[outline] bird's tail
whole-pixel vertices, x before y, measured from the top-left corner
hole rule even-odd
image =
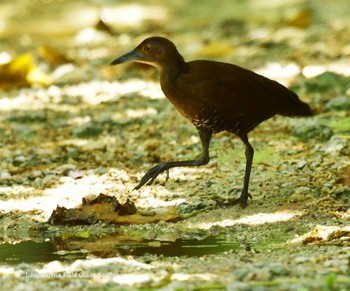
[[[284,111],[282,115],[286,116],[295,117],[303,117],[312,116],[313,114],[312,110],[309,105],[300,100],[298,96],[293,92],[289,91],[290,94],[289,105],[284,107]]]
[[[288,116],[303,117],[312,116],[313,114],[312,110],[309,105],[305,103],[300,100],[298,100],[298,106],[293,107],[293,109],[289,112]]]

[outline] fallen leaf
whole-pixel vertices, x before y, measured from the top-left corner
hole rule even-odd
[[[106,22],[101,19],[99,19],[99,21],[95,24],[95,28],[98,30],[106,32],[111,35],[114,35],[114,32],[113,31],[107,23],[106,25]]]
[[[138,212],[133,202],[128,199],[125,203],[121,203],[114,197],[101,194],[96,198],[89,200],[83,197],[82,206],[76,208],[68,209],[64,207],[57,206],[49,218],[48,223],[55,225],[90,225],[95,224],[98,222],[102,222],[116,224],[141,224],[158,222],[162,220],[167,221],[174,221],[180,219],[175,207],[152,209],[154,215],[146,215],[141,211]]]
[[[340,242],[350,242],[350,227],[348,226],[343,227],[343,228],[335,226],[327,226],[317,225],[313,230],[296,239],[292,240],[291,243],[296,243],[309,244],[313,243],[314,244],[336,244]]]
[[[33,84],[37,84],[48,85],[51,83],[49,77],[35,65],[31,54],[27,53],[20,56],[14,59],[6,64],[0,65],[0,88],[5,90],[12,88],[29,86]]]
[[[312,13],[311,9],[307,8],[303,8],[299,10],[293,15],[288,19],[287,18],[287,23],[291,26],[293,26],[299,28],[304,28],[308,27],[311,23],[312,19]]]
[[[55,48],[48,46],[39,46],[38,51],[39,55],[49,64],[55,66],[56,66],[68,63],[74,63],[74,60],[66,55],[66,54],[60,51]]]

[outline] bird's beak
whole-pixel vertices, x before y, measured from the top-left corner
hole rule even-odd
[[[138,51],[133,50],[128,53],[116,59],[112,62],[111,61],[111,65],[117,65],[123,63],[134,61],[136,61],[140,60],[142,56]]]

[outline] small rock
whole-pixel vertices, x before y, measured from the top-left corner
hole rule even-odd
[[[18,156],[17,155],[14,159],[14,161],[19,162],[25,162],[26,161],[26,157],[22,155]]]
[[[42,180],[42,184],[45,185],[49,184],[50,182],[56,178],[56,175],[49,175],[45,176]]]
[[[305,165],[307,165],[307,161],[304,159],[303,159],[299,161],[297,165],[298,169],[300,169],[304,168]]]
[[[80,179],[84,177],[84,172],[80,170],[72,169],[73,170],[68,170],[63,173],[63,175],[74,179]]]
[[[42,180],[40,177],[36,177],[33,182],[33,186],[37,188],[41,187],[43,185]]]
[[[239,281],[243,281],[246,277],[248,275],[249,271],[247,268],[239,268],[241,269],[236,269],[233,273],[234,277]]]
[[[340,188],[336,189],[332,194],[331,192],[331,196],[338,198],[342,196],[346,196],[346,195],[350,196],[350,187],[346,187],[344,188]]]
[[[312,192],[310,188],[305,186],[299,186],[301,187],[297,187],[292,195],[291,195],[289,200],[293,202],[296,202],[305,200],[310,193],[311,195],[311,191]]]
[[[195,211],[196,211],[207,208],[209,206],[205,202],[199,199],[191,204],[186,202],[180,204],[177,209],[177,212],[181,215],[185,214],[189,214]]]
[[[312,122],[305,123],[304,125],[300,125],[296,127],[293,128],[292,134],[297,137],[304,141],[309,141],[307,140],[315,139],[321,141],[327,141],[333,136],[333,132],[332,129],[325,125],[319,124],[316,122],[312,121]]]
[[[281,184],[281,187],[286,188],[294,189],[294,183],[290,182],[285,182]]]
[[[11,179],[12,175],[8,172],[7,171],[4,171],[0,172],[0,180],[7,180]]]
[[[53,72],[51,76],[54,81],[59,82],[61,79],[66,78],[67,80],[67,75],[70,74],[71,74],[75,71],[76,67],[72,64],[65,64],[61,65]],[[58,91],[56,90],[55,92],[54,88],[52,91],[53,91],[54,93]]]
[[[80,147],[82,151],[88,151],[86,152],[102,150],[106,149],[106,145],[103,143],[99,141],[89,141],[88,143],[84,144]]]
[[[193,211],[193,207],[189,203],[185,202],[183,203],[182,203],[178,206],[177,211],[180,215],[187,214],[191,213]]]
[[[206,208],[208,206],[203,200],[199,199],[193,202],[193,206],[195,210],[200,210]]]
[[[349,83],[349,78],[329,71],[327,71],[314,77],[309,79],[301,79],[291,88],[297,91],[300,87],[309,92],[323,92],[323,94],[330,92],[334,92],[336,90],[341,92],[345,92],[348,87]]]
[[[34,170],[32,173],[32,177],[35,178],[42,176],[42,172],[39,170]]]
[[[245,279],[245,280],[252,281],[268,281],[271,279],[271,275],[269,271],[264,269],[255,269],[248,273],[247,275]]]
[[[76,166],[72,164],[65,164],[61,165],[59,167],[55,168],[54,173],[58,175],[66,175],[64,174],[71,170],[75,170],[76,168]]]
[[[308,194],[310,192],[310,188],[305,186],[299,186],[301,187],[297,187],[296,190],[295,188],[296,192],[304,194]]]
[[[325,144],[323,148],[324,152],[331,154],[337,154],[345,147],[346,141],[344,140],[338,139],[334,139],[332,138]],[[334,137],[336,137],[335,135]]]
[[[281,263],[275,263],[269,266],[270,270],[270,273],[274,276],[285,276],[289,274],[289,272],[285,265]]]
[[[157,213],[155,211],[151,210],[139,210],[138,213],[143,216],[155,216]]]
[[[328,111],[340,111],[344,110],[345,111],[349,111],[350,109],[350,97],[348,96],[338,96],[328,101],[326,105],[325,104],[325,109]]]
[[[92,122],[88,122],[88,123],[82,125],[82,126],[74,128],[73,129],[72,133],[76,136],[82,138],[95,137],[101,134],[103,130],[97,125]]]
[[[285,196],[289,196],[293,194],[295,187],[294,183],[290,182],[286,182],[282,184],[281,184],[280,188],[279,192],[280,190],[281,195]]]
[[[35,134],[33,129],[26,125],[19,125],[13,128],[13,130],[14,134],[19,137],[23,138],[27,138],[33,136]]]

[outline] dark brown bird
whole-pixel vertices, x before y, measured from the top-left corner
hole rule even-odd
[[[145,63],[156,67],[159,71],[161,88],[166,97],[170,100],[180,113],[191,121],[198,130],[203,150],[201,157],[195,160],[163,162],[152,168],[145,174],[135,189],[140,189],[144,184],[151,185],[159,174],[166,171],[168,180],[170,167],[199,166],[209,163],[209,146],[212,134],[224,131],[230,132],[237,135],[245,145],[246,167],[243,188],[240,197],[231,204],[240,203],[244,208],[247,204],[248,197],[251,197],[248,190],[254,151],[248,139],[248,133],[261,123],[277,114],[284,116],[311,116],[312,112],[309,106],[300,100],[296,94],[277,82],[248,70],[232,64],[205,60],[198,60],[186,62],[179,53],[173,42],[163,37],[150,37],[141,42],[134,50],[114,60],[111,64],[115,65],[131,61]]]

